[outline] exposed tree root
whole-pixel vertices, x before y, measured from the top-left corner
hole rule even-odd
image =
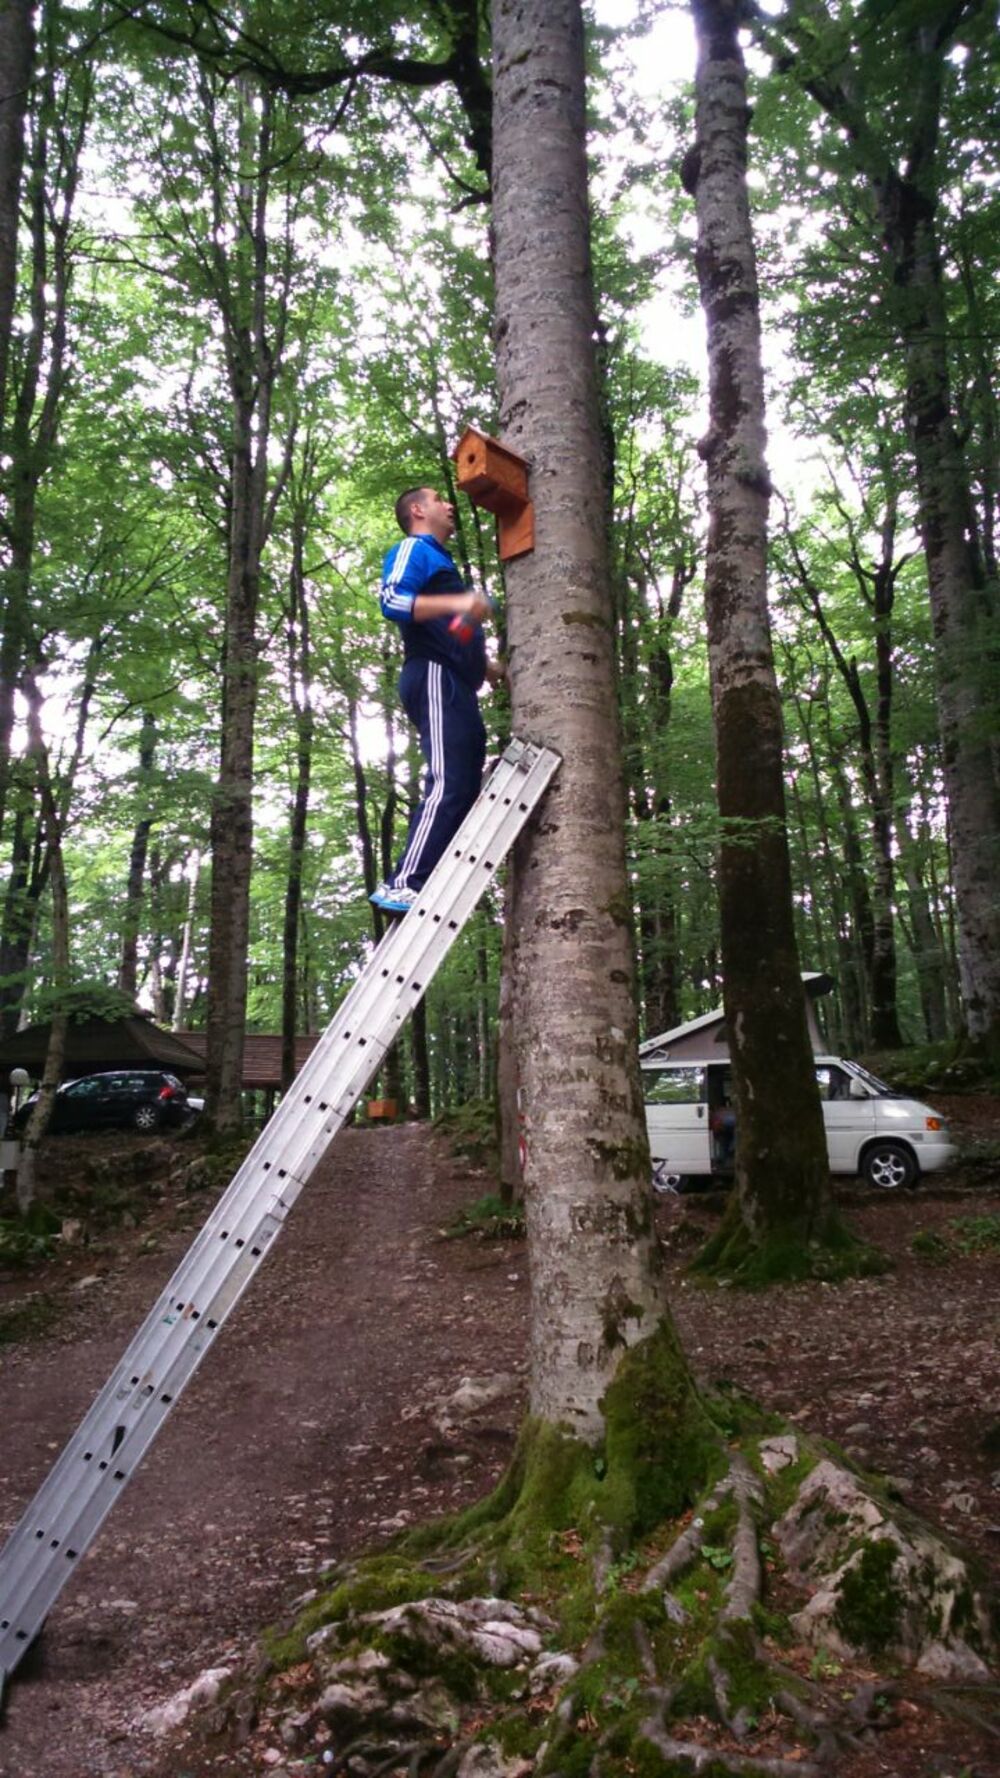
[[[328,1778],[340,1778],[353,1761],[366,1760],[371,1755],[385,1752],[384,1743],[374,1740],[368,1736],[361,1736],[351,1741],[325,1769]],[[373,1778],[394,1766],[400,1766],[409,1759],[411,1774],[417,1771],[430,1750],[425,1742],[414,1742],[394,1749],[391,1755],[370,1770],[369,1778]],[[415,1769],[412,1761],[418,1762]]]
[[[750,1290],[816,1278],[828,1281],[878,1275],[888,1269],[888,1261],[876,1248],[853,1235],[832,1206],[819,1227],[792,1228],[784,1224],[754,1234],[742,1213],[737,1192],[732,1193],[721,1225],[693,1260],[690,1271],[701,1278],[720,1280]]]
[[[660,1560],[649,1570],[644,1583],[644,1590],[651,1591],[669,1587],[699,1556],[703,1540],[703,1524],[705,1517],[716,1511],[733,1488],[732,1471],[699,1506],[698,1512]]]
[[[995,1740],[1000,1741],[1000,1728],[996,1716],[992,1718],[977,1708],[969,1699],[969,1687],[937,1686],[924,1697],[942,1714],[966,1723]],[[994,1686],[976,1687],[975,1697],[993,1701],[994,1708],[1000,1700],[1000,1687]]]
[[[285,1665],[312,1659],[321,1691],[314,1720],[361,1734],[330,1769],[332,1778],[385,1778],[393,1770],[414,1778],[454,1778],[473,1741],[492,1745],[497,1762],[528,1759],[540,1778],[624,1778],[665,1765],[672,1774],[732,1773],[737,1778],[819,1778],[862,1749],[870,1732],[892,1721],[884,1706],[892,1687],[855,1670],[854,1685],[831,1682],[803,1645],[785,1661],[779,1645],[793,1630],[765,1594],[760,1530],[789,1515],[823,1465],[801,1440],[768,1438],[752,1410],[727,1405],[742,1448],[725,1450],[716,1426],[684,1398],[672,1421],[685,1433],[684,1462],[655,1418],[656,1390],[669,1394],[671,1353],[664,1346],[665,1375],[637,1367],[615,1406],[626,1420],[600,1455],[553,1429],[527,1427],[517,1459],[495,1495],[441,1531],[429,1529],[346,1571],[280,1652]],[[983,1732],[994,1732],[963,1688],[941,1687],[938,1705]],[[720,1449],[729,1466],[689,1515],[693,1479],[718,1474]],[[683,1527],[643,1574],[650,1544],[683,1514]],[[785,1446],[786,1480],[763,1473],[778,1446]],[[662,1480],[666,1452],[677,1465],[677,1475]]]
[[[763,1494],[760,1484],[744,1458],[738,1454],[733,1460],[730,1472],[732,1489],[738,1508],[738,1521],[733,1546],[734,1566],[720,1618],[724,1624],[749,1621],[753,1605],[759,1602],[762,1589],[762,1575],[757,1530],[753,1509],[763,1507]]]
[[[657,1719],[653,1718],[643,1724],[642,1734],[668,1762],[688,1765],[695,1775],[709,1768],[726,1770],[735,1774],[749,1774],[754,1778],[763,1773],[769,1778],[823,1778],[821,1767],[803,1758],[775,1758],[758,1755],[743,1755],[676,1739],[665,1730]]]

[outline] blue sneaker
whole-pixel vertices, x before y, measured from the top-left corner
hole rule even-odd
[[[369,898],[372,903],[386,912],[404,914],[415,904],[418,891],[406,888],[396,888],[383,883]]]

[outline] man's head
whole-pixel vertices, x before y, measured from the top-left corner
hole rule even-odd
[[[407,490],[399,496],[395,507],[396,519],[405,535],[430,535],[442,543],[446,542],[455,529],[455,515],[453,506],[447,502],[432,488],[424,486]]]

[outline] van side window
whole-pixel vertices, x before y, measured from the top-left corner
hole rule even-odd
[[[829,1066],[823,1066],[816,1069],[816,1074],[821,1100],[834,1102],[850,1099],[850,1079],[842,1069]]]
[[[644,1098],[647,1104],[664,1105],[699,1103],[704,1099],[704,1070],[698,1067],[677,1067],[659,1070],[643,1070]]]

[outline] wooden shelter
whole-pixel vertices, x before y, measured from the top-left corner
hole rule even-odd
[[[165,1069],[185,1080],[204,1072],[204,1056],[172,1032],[156,1024],[151,1018],[138,1015],[111,1020],[94,1017],[69,1022],[61,1080],[70,1080],[87,1074],[120,1069]],[[27,1027],[8,1038],[0,1040],[0,1074],[19,1066],[37,1078],[43,1071],[52,1027],[47,1022]]]

